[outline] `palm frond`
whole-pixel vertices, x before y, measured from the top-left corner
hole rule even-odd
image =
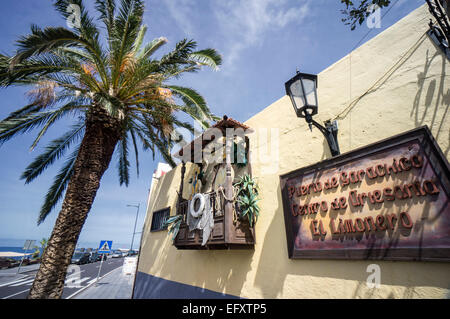
[[[72,28],[76,29],[74,33],[78,35],[83,48],[87,50],[91,55],[96,65],[104,87],[108,90],[109,84],[107,70],[107,61],[108,57],[101,45],[99,38],[100,33],[92,18],[89,16],[82,0],[56,0],[54,3],[56,10],[60,12],[66,21],[72,18],[73,13],[67,8],[75,6],[79,9],[79,25],[75,24]]]
[[[30,147],[30,151],[31,151],[35,148],[38,143],[48,130],[51,125],[53,124],[63,116],[64,116],[67,111],[72,111],[73,107],[80,108],[87,108],[90,106],[86,105],[79,105],[76,100],[68,103],[63,107],[58,110],[61,112],[55,112],[46,122],[43,127],[40,131]]]
[[[194,128],[190,123],[182,121],[175,119],[174,121],[174,125],[178,126],[176,127],[181,127],[186,129],[193,134],[195,133],[195,129]]]
[[[28,113],[22,116],[13,118],[9,117],[6,119],[0,122],[0,145],[18,134],[22,134],[27,132],[41,125],[50,119],[53,115],[58,114],[62,116],[74,110],[70,108],[67,109],[58,109],[44,112]]]
[[[147,62],[142,63],[142,60],[135,60],[132,72],[128,72],[122,75],[123,79],[121,87],[118,91],[117,96],[125,100],[131,100],[135,99],[137,97],[141,98],[149,93],[150,91],[155,90],[160,87],[163,80],[164,80],[164,76],[154,71],[158,69],[157,63]],[[131,104],[138,104],[132,101],[131,101]]]
[[[115,0],[96,0],[96,8],[97,10],[100,14],[100,18],[103,22],[108,32],[108,38],[110,38],[114,31],[115,26],[114,21],[115,8],[116,8]]]
[[[152,157],[154,161],[155,157],[155,148],[153,143],[147,139],[141,131],[140,131],[138,127],[135,131],[136,134],[143,146],[143,149],[146,150],[151,150],[152,152]]]
[[[38,221],[38,225],[42,223],[48,215],[57,204],[61,198],[73,174],[73,170],[78,154],[80,146],[78,146],[76,150],[72,153],[65,163],[65,164],[56,176],[51,187],[50,188],[47,193],[43,204],[40,211]]]
[[[164,136],[158,136],[158,134],[153,131],[151,122],[149,123],[148,119],[143,119],[145,125],[138,125],[135,123],[137,129],[138,135],[145,146],[149,148],[154,152],[156,148],[167,163],[175,168],[176,164],[170,152],[171,148],[174,144],[168,138],[164,138]]]
[[[141,26],[138,33],[136,38],[133,44],[132,50],[134,54],[133,55],[140,51],[142,44],[143,40],[147,30],[147,26],[145,25],[141,25]]]
[[[132,50],[142,24],[144,9],[143,1],[138,0],[121,0],[121,5],[114,22],[115,27],[114,32],[111,37],[111,42],[112,48],[111,48],[114,66],[112,76],[113,87],[117,88],[119,84],[121,66],[125,57]]]
[[[139,52],[137,56],[138,59],[147,59],[155,52],[161,47],[168,42],[167,38],[163,37],[158,38],[154,39],[144,47],[144,49]]]
[[[0,86],[9,86],[23,80],[29,79],[32,76],[34,80],[38,80],[40,76],[62,72],[78,76],[81,75],[81,69],[75,61],[68,58],[58,57],[48,54],[49,55],[41,56],[31,57],[26,60],[14,65],[14,68],[10,68],[12,58],[4,55],[0,55]]]
[[[35,113],[40,111],[43,107],[42,105],[30,104],[27,105],[15,111],[10,113],[3,121],[7,121],[15,118],[22,117],[27,114],[31,113]]]
[[[25,171],[21,174],[21,179],[25,179],[25,183],[28,184],[37,177],[47,168],[52,164],[58,159],[64,156],[66,150],[70,147],[72,143],[78,140],[84,131],[85,123],[81,122],[74,126],[73,126],[72,130],[68,132],[61,137],[50,142],[50,144],[45,148],[45,152],[36,157],[34,161],[28,165]]]
[[[207,48],[209,49],[200,50],[189,54],[189,59],[197,62],[201,64],[201,65],[205,65],[211,67],[212,69],[217,71],[222,62],[222,58],[215,49]]]
[[[194,52],[192,50],[196,48],[197,44],[194,40],[183,39],[177,43],[175,49],[163,56],[160,60],[159,64],[162,71],[166,71],[172,69],[170,68],[178,67],[179,64],[189,64],[189,55]]]
[[[73,60],[79,61],[79,64],[85,63],[89,63],[94,64],[97,62],[90,52],[76,47],[60,47],[52,50],[52,53],[58,56],[69,58]]]
[[[136,135],[133,128],[130,128],[129,131],[132,138],[133,146],[135,154],[136,169],[137,177],[139,177],[139,155],[137,143]]]
[[[70,47],[74,46],[85,47],[90,47],[90,44],[85,41],[72,31],[62,27],[48,27],[43,30],[34,24],[31,29],[31,34],[20,38],[17,42],[19,48],[11,61],[10,68],[14,68],[14,66],[22,62],[26,59],[34,55],[38,55],[60,47]]]
[[[62,15],[65,21],[68,21],[76,15],[73,9],[79,10],[79,20],[79,24],[74,22],[72,27],[76,30],[79,35],[85,39],[89,39],[98,36],[99,32],[92,18],[89,16],[87,11],[82,0],[55,0],[54,5],[55,9]]]
[[[125,186],[128,186],[129,182],[129,171],[130,163],[128,159],[128,142],[127,133],[125,133],[122,137],[118,144],[118,153],[119,157],[118,168],[120,184],[121,185],[125,184]]]
[[[30,99],[32,104],[41,105],[45,107],[53,105],[56,99],[56,90],[58,85],[55,81],[43,80],[36,83],[35,87],[27,92],[27,95]]]
[[[207,121],[211,119],[210,111],[203,97],[199,93],[192,89],[178,86],[170,85],[172,86],[165,86],[172,91],[174,95],[179,97],[186,105],[184,111],[191,116],[196,120],[205,128],[209,127],[209,123]]]

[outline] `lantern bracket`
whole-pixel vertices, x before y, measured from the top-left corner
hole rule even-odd
[[[337,121],[336,120],[332,122],[329,120],[325,122],[325,127],[320,124],[314,120],[309,116],[307,116],[306,119],[307,122],[311,131],[312,131],[312,125],[319,129],[326,139],[330,149],[331,154],[333,157],[339,155],[340,155],[340,150],[338,141],[337,137],[338,129]]]

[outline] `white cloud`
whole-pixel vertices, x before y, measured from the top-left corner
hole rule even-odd
[[[229,51],[225,61],[230,66],[244,49],[261,44],[264,40],[265,35],[268,31],[276,29],[283,28],[291,23],[301,23],[308,14],[308,3],[304,0],[300,5],[293,7],[287,6],[285,0],[249,0],[245,1],[235,0],[217,2],[213,8],[214,12],[226,41],[226,47]]]
[[[196,1],[188,0],[165,0],[164,3],[168,9],[169,13],[176,22],[179,28],[183,30],[187,34],[193,35],[195,27],[191,22],[192,21],[191,14],[193,12]]]
[[[217,41],[216,49],[220,49],[224,57],[224,62],[229,70],[243,50],[255,46],[261,45],[265,38],[267,32],[281,29],[292,23],[300,24],[308,14],[309,8],[309,0],[297,1],[294,6],[286,0],[217,0],[208,2],[209,6],[200,6],[201,1],[183,0],[165,0],[164,2],[171,16],[176,22],[178,27],[191,36],[196,36],[204,26],[195,24],[196,20],[191,18],[198,15],[199,6],[204,10],[211,9],[211,12],[202,12],[202,14],[209,15],[214,19],[214,26],[210,26],[211,30],[219,31],[213,35]]]

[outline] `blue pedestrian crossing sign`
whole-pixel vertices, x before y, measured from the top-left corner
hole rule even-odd
[[[113,241],[109,241],[104,240],[100,241],[100,244],[98,249],[98,253],[109,253],[111,252],[112,242]]]

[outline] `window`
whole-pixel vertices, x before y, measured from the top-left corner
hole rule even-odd
[[[170,214],[170,207],[154,212],[152,218],[151,231],[159,231],[167,229],[168,228],[164,226],[164,222],[169,218]]]

